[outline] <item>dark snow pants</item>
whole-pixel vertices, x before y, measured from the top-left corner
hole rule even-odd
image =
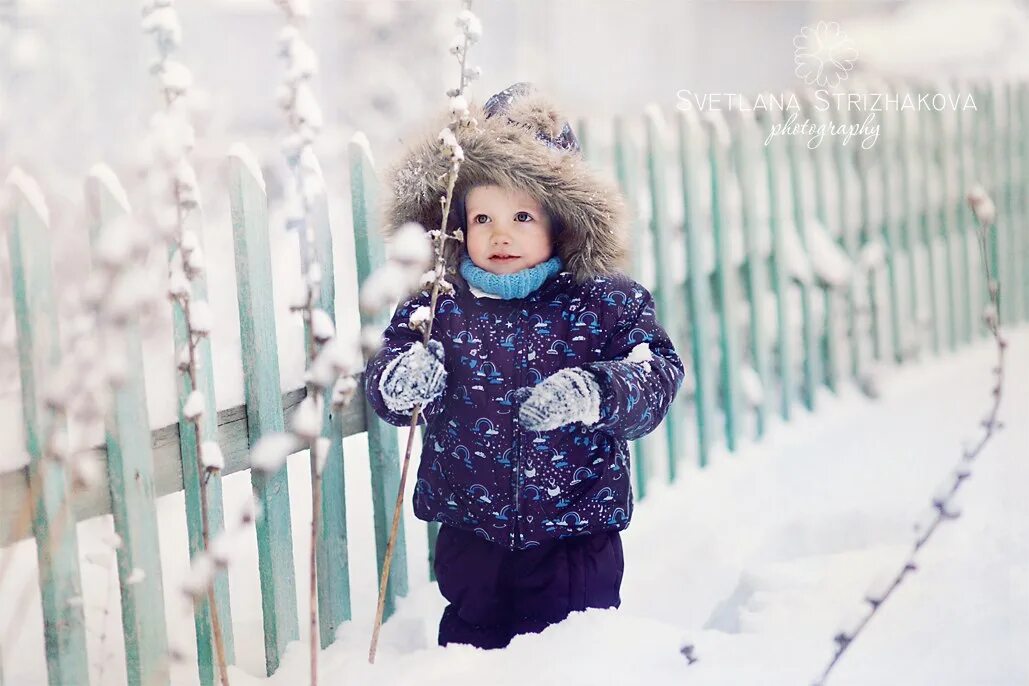
[[[434,568],[440,592],[451,603],[445,608],[439,627],[438,643],[442,646],[452,643],[469,644],[485,649],[504,648],[516,634],[539,633],[549,625],[563,620],[572,611],[620,606],[620,588],[624,567],[622,544],[618,531],[556,539],[525,550],[511,550],[483,539],[472,532],[443,524],[436,542]]]

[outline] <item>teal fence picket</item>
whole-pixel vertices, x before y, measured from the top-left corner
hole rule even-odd
[[[977,282],[972,273],[972,260],[974,248],[971,244],[970,235],[973,220],[971,210],[966,201],[966,196],[972,176],[969,155],[969,141],[974,125],[974,113],[963,109],[958,109],[955,113],[956,128],[954,146],[952,150],[956,172],[957,189],[954,210],[958,247],[959,273],[961,290],[960,307],[962,342],[967,344],[973,342],[977,325],[977,301],[973,296],[973,283]],[[959,82],[958,89],[966,86]]]
[[[1017,90],[1017,121],[1020,122],[1018,139],[1019,175],[1016,179],[1015,194],[1018,199],[1018,215],[1023,225],[1029,213],[1029,131],[1025,125],[1029,118],[1029,84],[1020,81]],[[1018,250],[1020,275],[1018,286],[1022,294],[1021,321],[1029,321],[1029,268],[1026,264],[1029,259],[1029,237],[1025,228],[1020,227],[1018,232],[1019,240]]]
[[[341,426],[332,409],[332,388],[325,390],[323,406],[323,437],[330,438],[329,450],[321,477],[321,522],[317,555],[319,626],[321,645],[323,649],[335,641],[336,631],[343,622],[350,618],[349,597],[349,574],[347,564],[346,512],[345,504],[344,458],[341,432],[332,430],[332,426]],[[328,197],[323,191],[314,200],[308,220],[313,231],[315,254],[321,270],[320,294],[316,306],[324,310],[335,325],[335,287],[333,241],[328,211]],[[317,166],[317,173],[321,177],[321,169]],[[305,330],[310,326],[305,322]]]
[[[973,179],[989,193],[996,204],[996,199],[993,195],[993,184],[995,167],[993,157],[993,128],[995,124],[993,105],[992,89],[989,84],[980,82],[976,87],[977,96],[976,101],[980,108],[976,113],[976,137],[973,142],[972,155],[974,162]],[[993,280],[999,280],[1000,272],[997,251],[996,231],[989,231],[986,242],[986,247],[991,265]],[[987,288],[980,288],[978,313],[982,312],[992,303]],[[977,338],[982,338],[990,334],[980,315],[977,319]],[[1003,295],[998,299],[1003,302]]]
[[[229,155],[229,192],[233,233],[248,441],[251,446],[263,436],[285,430],[278,363],[267,202],[264,179],[250,152],[241,146],[235,146]],[[271,475],[253,469],[251,479],[260,510],[256,530],[262,602],[266,674],[270,675],[277,670],[288,643],[299,637],[288,480],[287,470],[283,468]]]
[[[741,106],[740,116],[736,119],[734,134],[732,138],[733,156],[741,198],[741,213],[744,247],[746,258],[745,283],[749,312],[749,355],[760,386],[761,396],[755,407],[755,439],[764,436],[771,405],[773,381],[770,366],[770,346],[764,301],[769,287],[767,259],[770,253],[768,239],[767,192],[761,193],[765,187],[764,160],[758,153],[761,144],[753,114],[749,104]]]
[[[901,109],[894,120],[898,132],[900,187],[899,201],[902,209],[900,229],[900,243],[904,277],[902,292],[905,297],[903,315],[901,321],[903,327],[901,338],[905,356],[917,356],[920,352],[924,336],[925,312],[923,305],[926,295],[922,293],[919,281],[917,238],[920,225],[919,214],[920,208],[916,196],[916,184],[913,148],[914,136],[912,120],[913,113]],[[907,90],[903,88],[898,94],[902,98],[907,94]]]
[[[121,537],[121,545],[117,550],[117,563],[121,594],[122,623],[128,684],[135,686],[156,686],[169,683],[164,603],[154,486],[154,471],[141,342],[137,320],[125,324],[123,340],[104,341],[105,348],[114,347],[107,354],[125,356],[125,380],[113,394],[106,422],[107,470],[115,531]],[[85,193],[89,211],[90,239],[95,252],[107,227],[129,215],[130,211],[124,200],[125,193],[112,171],[99,165],[92,170],[86,182]]]
[[[649,110],[646,117],[647,165],[647,181],[650,189],[651,209],[651,230],[656,289],[654,295],[658,317],[663,323],[671,341],[677,349],[683,349],[685,318],[677,306],[676,287],[671,264],[665,256],[676,241],[669,212],[668,183],[667,184],[669,139],[665,121],[657,108]],[[685,394],[679,394],[669,409],[663,424],[665,428],[668,478],[669,482],[675,482],[677,473],[678,446],[683,445],[683,426],[685,410]]]
[[[943,313],[939,303],[940,290],[939,286],[940,268],[937,259],[937,247],[941,233],[938,214],[937,204],[940,193],[940,181],[936,176],[938,165],[934,158],[933,149],[937,136],[931,128],[935,115],[931,113],[922,113],[926,116],[919,117],[912,123],[917,133],[914,137],[916,144],[915,155],[919,167],[917,177],[920,185],[915,194],[919,208],[919,239],[925,254],[927,278],[927,291],[924,298],[928,301],[926,308],[932,353],[939,355],[942,349],[942,334],[941,329]]]
[[[902,203],[900,187],[900,164],[897,152],[898,129],[895,125],[897,112],[884,112],[882,118],[882,136],[878,145],[880,181],[882,190],[882,225],[881,234],[884,244],[889,311],[889,334],[890,350],[894,363],[901,363],[904,359],[902,321],[908,321],[908,314],[902,310],[901,287],[901,265],[898,258],[902,255],[901,231],[902,219]]]
[[[1024,123],[1029,120],[1029,83],[1019,82],[1017,90],[1017,109],[1016,120],[1021,124],[1018,128],[1018,146],[1019,172],[1013,192],[1018,200],[1017,211],[1022,225],[1029,214],[1029,131]],[[1029,321],[1029,268],[1026,264],[1029,259],[1029,237],[1025,228],[1021,227],[1018,232],[1019,240],[1018,250],[1020,275],[1018,286],[1022,295],[1022,308],[1020,314],[1020,321]]]
[[[729,225],[723,204],[728,182],[726,154],[729,144],[727,127],[719,111],[713,111],[707,116],[708,146],[708,162],[710,170],[711,222],[715,256],[715,282],[717,290],[719,333],[721,406],[723,417],[726,446],[730,452],[737,449],[738,415],[740,405],[739,366],[737,336],[738,316],[736,311],[738,295],[736,291],[737,268],[730,254],[730,233],[733,228]]]
[[[368,434],[377,558],[377,580],[381,578],[400,480],[400,457],[396,428],[381,420],[363,395],[363,403]],[[349,144],[350,182],[358,283],[363,284],[375,268],[385,263],[385,250],[376,228],[376,220],[372,215],[376,207],[374,164],[365,137],[359,134]],[[408,587],[405,528],[401,517],[391,563],[384,608],[384,622],[395,610],[397,597],[407,595]],[[361,325],[374,325],[380,331],[388,324],[387,314],[370,317],[361,312]],[[435,542],[435,532],[430,532],[430,545]]]
[[[629,235],[633,237],[630,248],[632,252],[632,271],[637,281],[643,278],[645,255],[642,246],[646,237],[643,233],[649,230],[648,226],[638,220],[636,213],[638,192],[636,181],[637,160],[626,129],[626,124],[624,118],[618,117],[613,122],[613,149],[615,172],[621,190],[630,209],[630,222]],[[647,490],[646,486],[648,467],[648,437],[632,441],[632,467],[634,475],[634,493],[636,500],[642,501],[646,498]],[[692,370],[687,370],[687,374],[692,374]]]
[[[776,332],[777,368],[780,393],[780,415],[784,421],[790,421],[795,394],[795,386],[793,370],[793,349],[790,338],[790,329],[793,320],[789,300],[792,277],[786,259],[785,233],[792,225],[792,196],[789,192],[789,179],[783,142],[779,136],[773,136],[765,148],[765,156],[769,197],[769,223],[772,257],[770,261],[770,281],[776,303]],[[763,112],[762,120],[768,131],[781,124],[781,114],[772,109]]]
[[[855,135],[845,146],[840,140],[832,143],[834,172],[837,180],[837,204],[826,208],[827,215],[834,218],[840,234],[838,242],[853,265],[853,271],[848,285],[840,299],[848,349],[848,359],[839,361],[841,379],[846,378],[860,381],[864,375],[863,365],[870,347],[866,337],[868,332],[861,330],[865,317],[859,316],[857,287],[862,283],[863,269],[860,259],[861,233],[867,225],[866,205],[863,201],[865,190],[863,175],[856,170],[857,156],[861,154],[863,135]],[[861,127],[865,113],[856,110],[835,112],[843,124]]]
[[[701,209],[701,195],[707,190],[703,187],[700,171],[707,161],[706,150],[706,136],[694,111],[678,111],[676,118],[676,151],[684,212],[684,220],[686,273],[685,296],[689,318],[690,348],[694,389],[694,406],[699,467],[708,465],[712,443],[713,403],[713,371],[710,359],[710,324],[713,317],[706,257],[703,252],[704,238],[708,235],[707,220]],[[673,254],[663,250],[655,255]]]
[[[1003,167],[1001,171],[1003,180],[1001,197],[1003,202],[1004,224],[1000,227],[1001,238],[1004,243],[1003,251],[1006,273],[1003,287],[1008,294],[1006,306],[1003,308],[1005,321],[1013,325],[1021,319],[1016,314],[1021,308],[1022,289],[1016,286],[1016,277],[1018,250],[1017,246],[1018,220],[1015,211],[1014,183],[1017,145],[1013,89],[1011,82],[1004,82],[1002,92],[1002,105],[1003,125],[1000,132]]]
[[[824,234],[823,238],[835,240],[839,231],[836,213],[836,202],[844,185],[837,177],[833,150],[841,147],[834,138],[827,136],[813,149],[809,150],[807,162],[810,166],[813,183],[812,193],[813,209],[807,220],[814,223],[813,229]],[[813,298],[820,298],[822,305],[821,334],[816,336],[818,356],[821,362],[818,382],[824,384],[835,393],[839,390],[841,371],[841,352],[839,348],[840,338],[837,329],[841,316],[842,301],[831,283],[814,294]],[[817,126],[829,126],[828,112],[816,106],[813,101],[808,101],[806,113]],[[802,138],[808,148],[807,139]]]
[[[792,187],[793,208],[792,223],[783,229],[793,232],[793,237],[788,236],[784,230],[784,237],[798,242],[800,250],[807,248],[807,225],[811,208],[811,199],[809,195],[812,191],[808,182],[807,149],[803,140],[798,136],[790,136],[786,144],[790,183]],[[800,300],[802,364],[802,377],[801,386],[804,405],[810,412],[815,410],[815,392],[819,377],[817,335],[812,303],[816,288],[812,277],[810,282],[805,279],[799,280],[797,286]]]
[[[44,404],[44,397],[61,357],[57,321],[57,312],[52,275],[48,214],[36,182],[16,168],[7,179],[7,192],[12,193],[7,212],[8,235],[26,453],[29,457],[29,481],[37,485],[31,528],[36,541],[49,685],[54,686],[71,686],[89,683],[77,540],[66,471],[59,461],[45,455],[47,438],[57,420]]]
[[[852,316],[855,329],[854,346],[868,346],[854,349],[860,365],[872,361],[881,362],[884,358],[883,344],[885,324],[885,316],[879,304],[883,299],[879,292],[889,292],[882,287],[885,276],[880,257],[875,254],[882,252],[884,245],[883,233],[885,210],[882,200],[885,190],[882,185],[883,177],[879,167],[882,158],[875,152],[883,145],[883,133],[878,133],[876,144],[867,149],[862,146],[856,147],[853,153],[854,172],[859,187],[858,198],[860,221],[854,229],[858,236],[852,256],[867,282],[863,293],[853,292],[854,310]],[[851,123],[859,126],[864,123],[865,115],[856,110],[852,115]],[[855,373],[864,376],[862,368],[856,368]]]
[[[933,116],[930,136],[933,140],[933,159],[938,167],[939,175],[938,179],[939,189],[936,199],[937,220],[940,226],[940,240],[942,244],[943,256],[942,274],[944,282],[942,296],[945,300],[943,310],[946,321],[947,349],[952,352],[956,350],[958,338],[959,288],[959,272],[955,269],[956,249],[956,239],[954,223],[954,205],[955,189],[953,159],[950,153],[953,136],[954,111],[942,110]],[[944,88],[940,88],[942,93],[949,92]]]

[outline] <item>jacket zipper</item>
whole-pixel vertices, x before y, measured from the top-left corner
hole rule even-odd
[[[516,549],[516,542],[520,534],[519,529],[520,515],[520,490],[521,486],[520,481],[520,432],[518,426],[517,418],[514,419],[514,430],[515,434],[514,439],[515,453],[513,477],[514,490],[515,512],[514,522],[512,532],[512,550]]]
[[[514,453],[515,453],[513,478],[514,484],[515,518],[512,534],[512,550],[516,549],[516,543],[521,540],[520,523],[521,516],[520,507],[521,475],[521,432],[517,413],[519,408],[513,408]],[[516,361],[515,372],[517,383],[516,388],[522,388],[523,377]],[[518,338],[520,343],[520,327]],[[522,401],[517,401],[519,406]]]

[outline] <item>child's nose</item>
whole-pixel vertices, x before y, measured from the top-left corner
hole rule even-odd
[[[500,244],[505,245],[511,243],[510,230],[506,227],[497,226],[491,236],[491,242],[494,244]]]

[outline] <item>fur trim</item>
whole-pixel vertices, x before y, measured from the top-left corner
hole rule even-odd
[[[537,131],[545,133],[550,139],[556,139],[561,133],[565,123],[565,119],[555,108],[552,102],[543,95],[536,93],[532,93],[515,100],[503,114],[494,116],[506,116],[510,124],[520,126],[533,133]]]
[[[486,120],[481,105],[469,107],[477,126],[461,127],[456,136],[464,155],[454,195],[461,198],[472,186],[489,184],[524,189],[550,210],[562,224],[562,231],[555,238],[555,253],[563,259],[564,267],[578,282],[627,270],[626,205],[618,187],[595,174],[579,154],[549,147],[537,138],[536,131],[560,133],[565,120],[547,99],[535,93],[513,101],[509,109]],[[449,113],[408,147],[401,160],[388,172],[389,190],[383,231],[388,238],[403,223],[414,220],[427,229],[438,229],[441,222],[441,197],[445,195],[449,165],[437,133],[450,122]],[[463,245],[448,240],[448,263],[456,267]],[[448,231],[461,226],[454,206],[448,216]]]

